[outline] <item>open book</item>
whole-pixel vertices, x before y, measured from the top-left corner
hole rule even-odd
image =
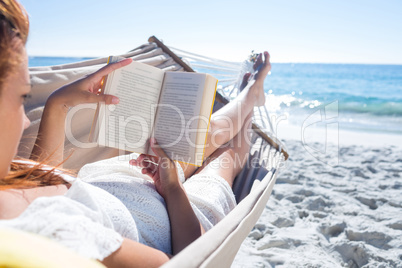
[[[202,165],[208,128],[216,91],[217,79],[207,74],[184,72],[166,72],[160,69],[138,62],[132,62],[131,64],[113,72],[106,77],[102,89],[102,93],[116,95],[120,100],[119,104],[113,105],[98,104],[90,136],[90,141],[96,142],[100,145],[134,152],[154,155],[149,145],[149,139],[153,136],[171,159],[199,166]],[[118,61],[120,57],[109,57],[109,63]]]

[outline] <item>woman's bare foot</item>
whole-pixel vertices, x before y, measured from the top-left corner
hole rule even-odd
[[[246,87],[248,83],[251,79],[250,78],[256,74],[259,70],[261,67],[263,62],[262,58],[262,54],[260,52],[257,57],[255,62],[253,65],[253,69],[254,71],[252,75],[250,72],[245,73],[243,77],[242,82],[240,86],[240,91],[241,91]]]
[[[256,72],[252,75],[248,75],[247,82],[247,86],[250,87],[250,93],[255,94],[255,106],[263,106],[265,103],[265,96],[263,84],[265,79],[267,75],[271,69],[271,65],[269,60],[270,56],[268,52],[264,52],[264,61],[262,55],[263,54],[259,54],[255,63],[253,67]],[[244,84],[244,80],[247,74],[245,74],[242,85]]]

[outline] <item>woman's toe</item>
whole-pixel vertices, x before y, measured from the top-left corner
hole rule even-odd
[[[259,53],[255,62],[253,66],[253,68],[256,72],[259,69],[263,62],[262,55],[263,54]]]
[[[248,83],[249,77],[250,79],[251,74],[252,73],[248,72],[244,74],[242,82],[240,86],[240,90],[243,90],[246,86]]]

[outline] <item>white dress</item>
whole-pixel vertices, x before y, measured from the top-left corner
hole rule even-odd
[[[171,241],[169,220],[164,200],[157,192],[152,182],[140,173],[139,169],[128,164],[128,159],[134,156],[121,156],[86,165],[80,171],[77,179],[64,176],[72,185],[64,196],[48,197],[42,197],[35,199],[19,217],[9,220],[0,220],[0,226],[15,228],[39,234],[55,240],[72,249],[87,258],[102,260],[120,247],[124,237],[150,246],[167,253],[171,253]],[[185,189],[194,211],[204,228],[208,230],[232,210],[236,204],[232,190],[226,182],[218,176],[205,176],[195,175],[183,183]],[[180,179],[184,181],[184,175],[180,165],[177,165]]]

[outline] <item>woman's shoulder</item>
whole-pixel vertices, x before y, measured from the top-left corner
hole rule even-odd
[[[10,219],[18,217],[36,198],[41,197],[49,197],[53,196],[64,195],[68,190],[68,186],[61,184],[59,185],[45,186],[41,187],[37,187],[29,189],[12,189],[0,191],[0,219]]]

